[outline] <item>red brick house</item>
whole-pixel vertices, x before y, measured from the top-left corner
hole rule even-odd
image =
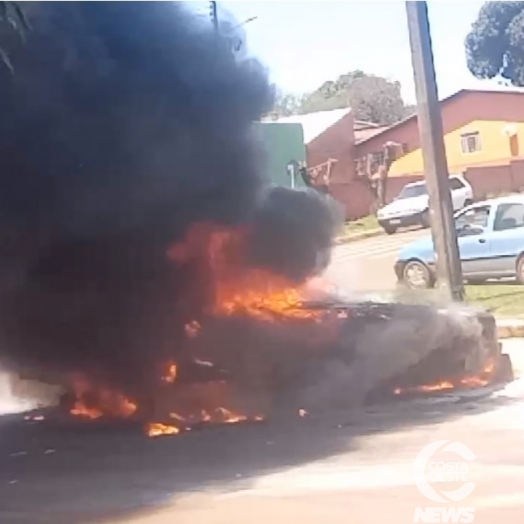
[[[496,192],[513,191],[524,187],[524,90],[462,90],[441,101],[441,109],[449,172],[464,172],[479,197]],[[347,112],[307,143],[307,160],[309,169],[319,166],[330,166],[330,191],[333,196],[344,203],[348,220],[368,214],[372,201],[372,196],[365,182],[357,179],[355,169],[355,160],[369,153],[379,153],[385,143],[390,141],[402,144],[403,154],[392,166],[388,182],[388,198],[396,195],[402,186],[423,176],[423,166],[416,114],[388,128],[374,128],[361,123],[355,123],[351,112]]]

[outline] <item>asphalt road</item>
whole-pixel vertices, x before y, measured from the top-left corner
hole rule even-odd
[[[401,248],[406,244],[424,236],[430,235],[429,230],[411,230],[413,231],[400,232],[390,236],[380,236],[337,246],[332,254],[332,262],[326,273],[327,277],[349,291],[360,293],[372,293],[393,290],[396,284],[396,278],[393,267]]]
[[[323,522],[328,524],[384,522],[399,524],[413,522],[415,508],[442,506],[425,498],[415,486],[412,472],[415,459],[423,447],[439,439],[463,442],[476,456],[469,464],[468,480],[477,484],[471,496],[452,506],[476,507],[475,522],[490,524],[497,518],[511,524],[521,523],[524,512],[524,448],[521,444],[524,430],[524,378],[498,390],[484,388],[470,393],[451,394],[422,400],[401,401],[356,411],[294,417],[285,422],[223,427],[158,439],[147,439],[132,427],[75,426],[25,421],[19,414],[0,420],[0,523],[5,524],[74,524],[79,523],[178,524],[265,524],[269,521],[308,524]],[[524,371],[524,341],[512,350],[519,377]]]
[[[269,521],[308,524],[365,524],[379,522],[402,524],[413,522],[416,507],[475,507],[474,523],[491,524],[498,519],[510,524],[521,523],[524,511],[524,340],[510,348],[518,380],[499,390],[484,388],[468,393],[456,393],[424,399],[397,402],[354,411],[293,417],[283,422],[221,427],[158,439],[146,439],[136,427],[121,426],[76,425],[24,420],[20,414],[0,418],[0,522],[4,524],[87,524],[91,523],[164,524],[265,524]],[[427,499],[414,484],[413,465],[418,453],[427,445],[439,440],[459,441],[469,447],[476,457],[468,465],[468,479],[477,485],[465,501],[440,504]],[[338,247],[329,273],[350,290],[374,292],[395,284],[394,276],[387,273],[402,243],[427,233],[417,231],[382,237]],[[439,494],[442,488],[432,484]]]

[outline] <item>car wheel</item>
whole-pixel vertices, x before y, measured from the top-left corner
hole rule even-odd
[[[519,256],[519,257],[517,261],[516,270],[516,277],[517,281],[521,284],[524,284],[524,253]]]
[[[394,226],[389,225],[385,225],[384,227],[384,231],[389,235],[390,235],[394,234],[397,230],[398,229]]]
[[[413,260],[406,263],[403,270],[403,280],[410,289],[428,289],[433,287],[433,277],[429,268],[423,263],[417,260]]]
[[[430,219],[429,210],[427,210],[422,214],[421,219],[421,224],[423,228],[429,228],[430,226]]]

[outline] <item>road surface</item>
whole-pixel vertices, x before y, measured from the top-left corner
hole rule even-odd
[[[295,417],[284,423],[224,427],[167,438],[147,439],[129,428],[102,429],[92,425],[84,428],[59,427],[23,421],[21,416],[0,420],[0,523],[5,524],[72,524],[89,523],[166,524],[266,524],[271,521],[307,524],[366,524],[380,522],[403,524],[413,522],[415,507],[475,507],[475,524],[491,524],[499,519],[509,524],[520,524],[524,515],[524,408],[524,379],[519,379],[499,391],[486,389],[422,400],[403,401],[357,411]],[[458,441],[470,448],[476,458],[467,463],[467,481],[476,483],[473,493],[460,503],[439,504],[425,498],[414,484],[413,463],[422,448],[438,440]],[[524,342],[512,349],[518,376],[524,371]],[[455,454],[445,460],[458,460]],[[440,485],[449,490],[456,486]]]
[[[510,348],[518,380],[499,390],[484,388],[472,392],[443,395],[430,399],[405,401],[353,411],[293,417],[284,422],[222,427],[158,439],[146,439],[136,428],[87,426],[76,427],[27,421],[20,415],[0,418],[0,523],[5,524],[119,524],[261,524],[286,522],[301,524],[366,524],[373,523],[404,524],[413,522],[416,509],[474,507],[474,523],[489,524],[501,520],[508,524],[521,524],[524,511],[524,340]],[[476,484],[472,493],[462,501],[443,504],[427,499],[414,484],[413,465],[421,449],[438,440],[462,442],[476,457],[467,464],[467,481]],[[386,274],[402,244],[426,233],[411,232],[339,246],[329,271],[353,290],[376,291],[394,285],[394,277]],[[444,485],[446,491],[461,486],[463,482]],[[431,485],[442,495],[442,485]]]
[[[361,293],[371,293],[381,291],[388,291],[394,289],[397,280],[393,268],[400,249],[414,240],[430,234],[429,230],[413,230],[415,231],[400,232],[394,235],[375,237],[337,246],[334,250],[331,264],[327,271],[326,276],[349,291]]]

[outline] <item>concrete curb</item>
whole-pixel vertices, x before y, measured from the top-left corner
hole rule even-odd
[[[352,235],[341,236],[336,238],[335,243],[336,245],[345,244],[353,242],[364,239],[369,238],[380,236],[384,234],[384,231],[381,229],[372,229],[374,230],[365,231],[360,233],[356,233]]]
[[[496,319],[498,339],[502,339],[524,337],[524,320],[520,319]]]

